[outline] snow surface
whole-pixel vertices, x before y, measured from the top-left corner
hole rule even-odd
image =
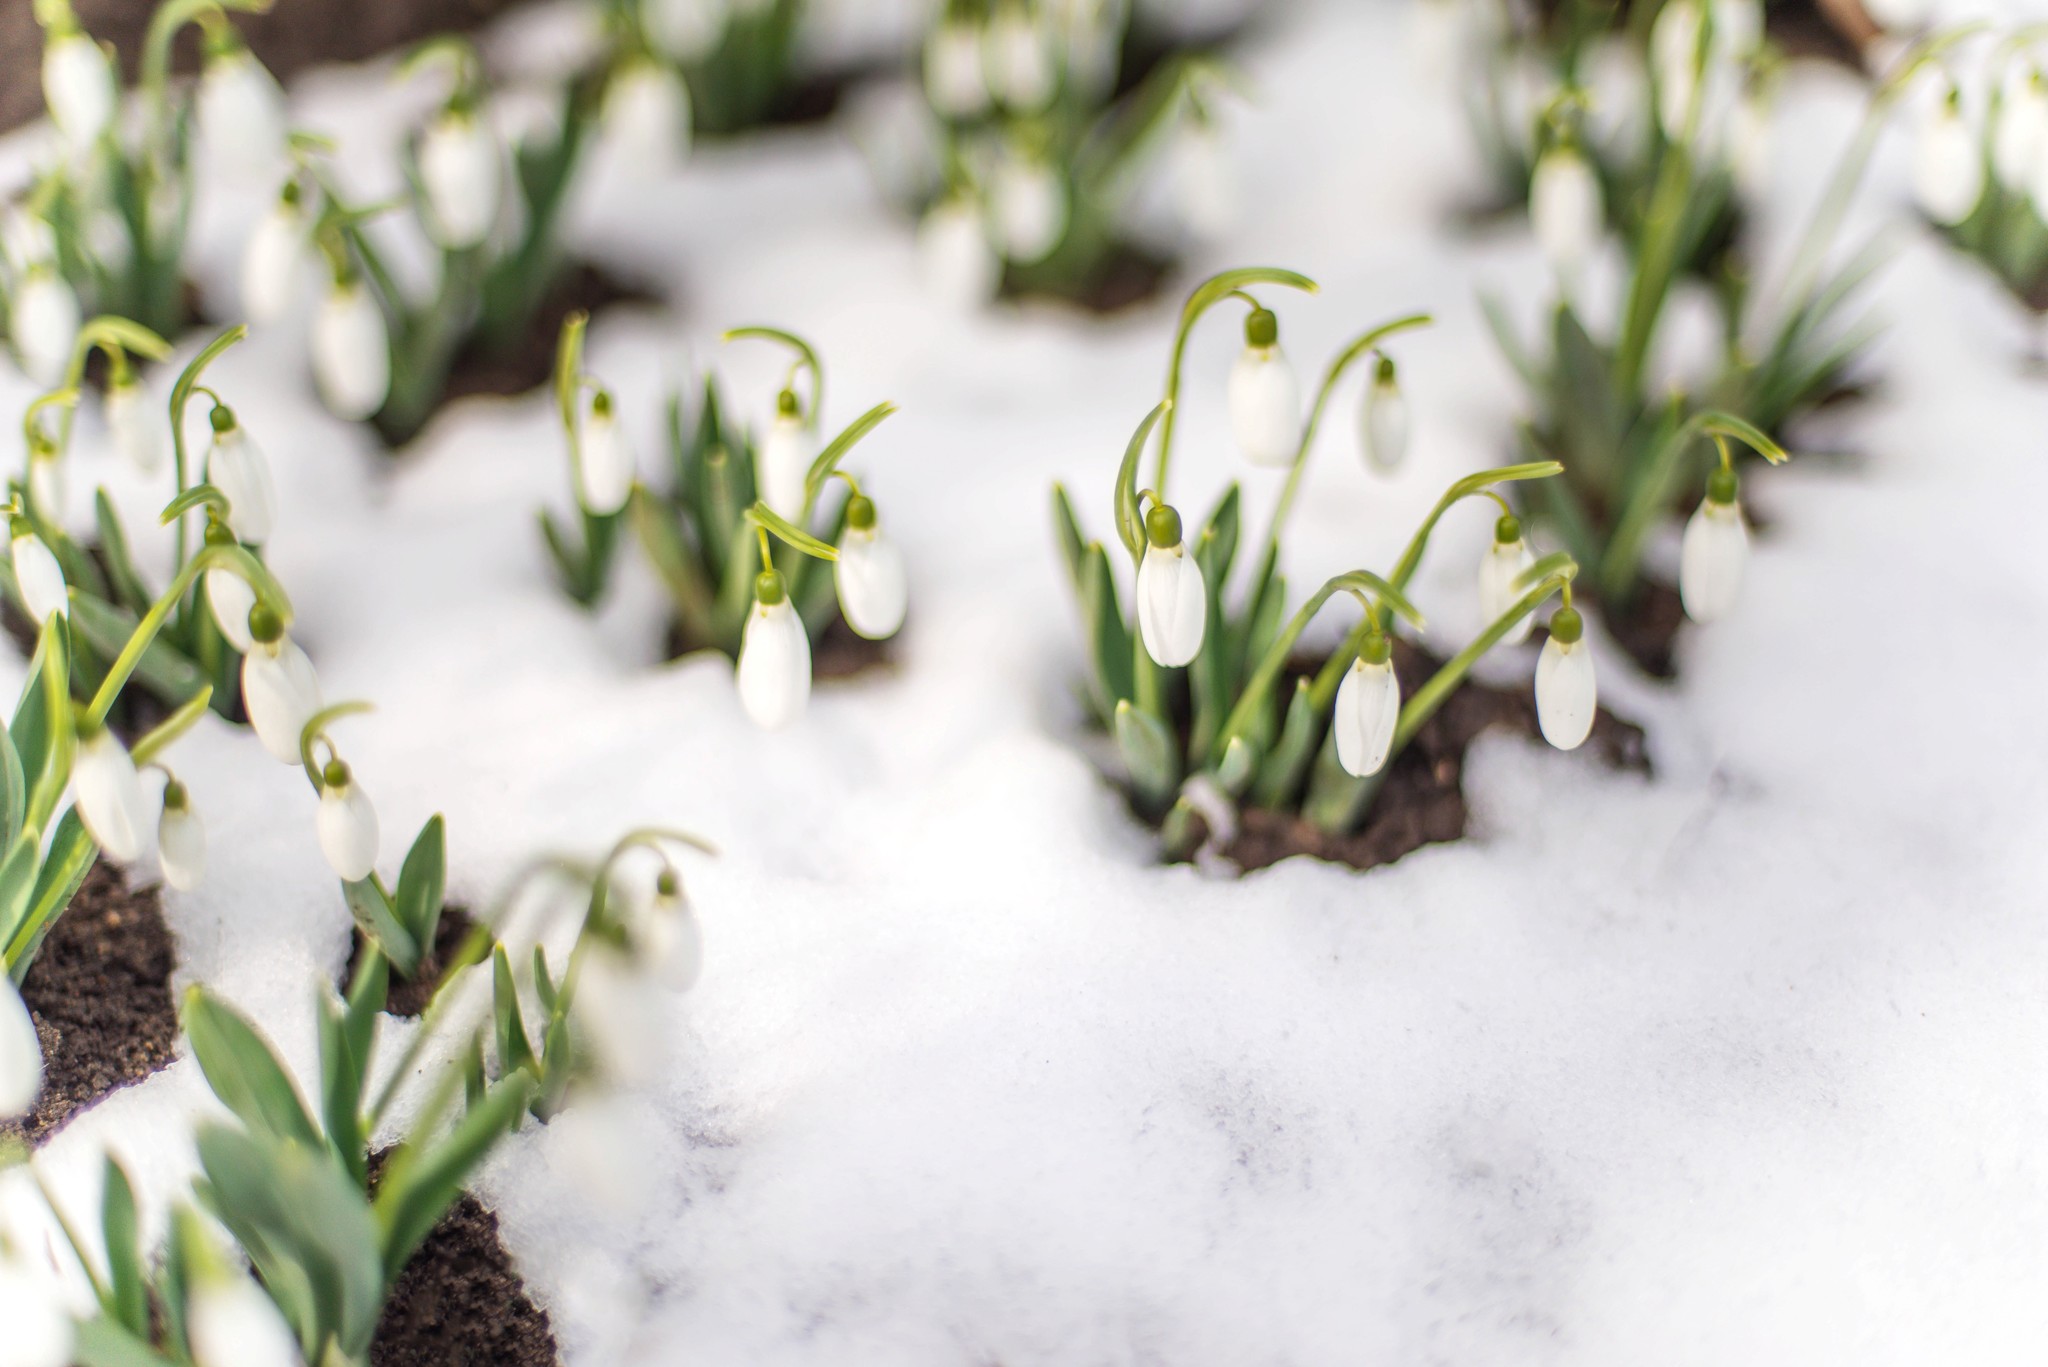
[[[854,461],[913,561],[913,615],[893,673],[820,689],[805,723],[773,737],[744,724],[722,659],[659,662],[662,596],[638,571],[593,620],[551,587],[532,512],[567,502],[566,473],[545,399],[467,402],[443,415],[396,468],[313,401],[291,330],[233,351],[211,375],[276,463],[283,508],[272,556],[331,695],[377,702],[337,732],[384,819],[387,870],[428,813],[448,814],[454,893],[479,902],[536,850],[596,851],[630,825],[685,825],[725,851],[688,867],[710,954],[700,989],[671,1005],[662,1080],[518,1136],[479,1183],[573,1367],[602,1364],[2036,1363],[2048,1325],[2048,950],[2043,934],[2048,573],[2038,552],[2048,388],[2018,363],[2026,328],[1988,280],[1910,226],[1882,283],[1884,388],[1812,442],[1855,457],[1807,456],[1748,485],[1768,519],[1736,617],[1684,640],[1682,683],[1655,687],[1602,651],[1605,698],[1651,728],[1654,780],[1498,736],[1472,755],[1473,836],[1364,875],[1299,859],[1238,881],[1163,866],[1098,771],[1073,694],[1080,649],[1045,510],[1049,482],[1065,478],[1099,533],[1122,443],[1158,393],[1177,296],[1105,323],[1041,305],[959,320],[919,296],[910,241],[849,144],[822,129],[717,146],[658,184],[599,186],[577,232],[580,248],[668,287],[678,309],[600,318],[589,350],[650,454],[662,386],[715,359],[757,413],[772,394],[769,351],[715,345],[724,326],[774,321],[821,344],[837,423],[888,397],[903,406]],[[1363,473],[1347,394],[1326,435],[1295,533],[1295,578],[1386,562],[1450,477],[1503,459],[1520,396],[1479,322],[1474,286],[1502,288],[1533,318],[1547,286],[1526,232],[1448,233],[1445,212],[1478,179],[1448,91],[1417,86],[1403,9],[1331,0],[1289,11],[1243,58],[1261,100],[1236,120],[1248,221],[1195,265],[1290,264],[1323,281],[1319,299],[1279,301],[1289,348],[1304,368],[1371,321],[1428,306],[1442,321],[1399,348],[1418,428],[1409,468],[1390,481]],[[310,791],[242,732],[208,721],[172,754],[211,827],[215,864],[201,892],[166,895],[184,982],[202,981],[249,1011],[309,1075],[312,984],[339,971],[349,922],[315,844]],[[155,1220],[192,1170],[188,1126],[212,1106],[185,1058],[73,1122],[38,1162],[82,1211],[107,1147],[133,1167]],[[1840,74],[1799,72],[1790,85],[1768,230],[1780,241],[1856,115],[1858,94]],[[1235,472],[1219,397],[1236,327],[1219,319],[1196,338],[1174,497],[1198,508]],[[301,120],[342,134],[356,170],[401,126],[409,95],[372,68],[315,73],[294,92]],[[1441,642],[1465,639],[1485,516],[1469,509],[1447,524],[1415,591]],[[104,473],[138,528],[166,493],[85,453],[72,509]],[[231,291],[238,229],[225,211],[204,228],[202,281]],[[1903,139],[1877,165],[1863,217],[1901,207]],[[28,398],[5,377],[0,413]]]

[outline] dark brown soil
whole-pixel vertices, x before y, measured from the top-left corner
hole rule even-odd
[[[1006,298],[1051,298],[1075,305],[1092,314],[1104,317],[1144,303],[1157,295],[1173,272],[1174,263],[1127,244],[1120,244],[1112,248],[1076,289],[1055,289],[1040,280],[1041,271],[1013,266],[1006,269],[1001,295]]]
[[[172,937],[162,921],[157,888],[129,889],[112,865],[101,861],[91,869],[72,903],[51,929],[20,990],[35,1023],[44,1054],[45,1080],[34,1109],[20,1122],[0,1122],[0,1135],[16,1135],[38,1145],[77,1113],[117,1089],[146,1078],[170,1063],[178,1022],[170,982],[175,960]]]
[[[385,1010],[391,1015],[414,1019],[423,1014],[448,967],[462,949],[475,924],[465,907],[450,905],[444,908],[436,929],[434,946],[415,977],[407,980],[393,973],[390,979]],[[354,980],[369,944],[359,929],[354,932],[351,955],[337,988],[345,996]]]
[[[1610,636],[1644,672],[1657,679],[1670,679],[1676,676],[1676,642],[1687,621],[1677,589],[1646,577],[1640,581],[1635,596],[1619,610],[1610,611],[1602,604],[1601,618]]]
[[[450,1209],[402,1271],[383,1310],[369,1353],[370,1367],[553,1367],[559,1359],[547,1314],[531,1301],[500,1237],[496,1216],[466,1192]],[[373,1186],[384,1155],[372,1156]]]

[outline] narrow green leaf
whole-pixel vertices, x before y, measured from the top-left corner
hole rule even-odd
[[[319,1007],[319,1041],[321,1065],[321,1108],[326,1136],[331,1152],[358,1187],[367,1187],[367,1140],[362,1108],[366,1056],[357,1052],[350,1032],[347,1008],[322,990]]]
[[[9,734],[0,729],[0,848],[10,847],[20,834],[24,823],[28,793],[23,765]]]
[[[98,1318],[77,1324],[72,1352],[78,1367],[174,1367],[171,1359],[160,1354],[141,1337],[111,1318]]]
[[[146,1279],[133,1189],[121,1164],[109,1153],[103,1165],[102,1234],[108,1269],[108,1301],[102,1309],[134,1335],[145,1336],[149,1330]]]
[[[394,898],[396,919],[408,930],[424,956],[434,944],[445,896],[446,866],[445,820],[437,814],[424,824],[402,865]]]
[[[420,943],[399,919],[396,910],[373,875],[367,878],[343,885],[344,899],[363,934],[376,944],[401,976],[410,979],[418,974],[424,950]]]
[[[309,1115],[287,1070],[266,1041],[243,1016],[196,985],[186,992],[180,1019],[208,1083],[223,1104],[254,1131],[316,1147],[324,1147],[324,1138]]]
[[[418,1246],[460,1194],[464,1182],[488,1150],[515,1127],[533,1095],[533,1078],[520,1071],[495,1084],[481,1105],[472,1107],[450,1134],[431,1147],[412,1155],[413,1161],[392,1164],[375,1200],[374,1211],[380,1233],[385,1277],[395,1280]]]
[[[95,516],[100,542],[99,548],[106,568],[109,587],[119,605],[139,617],[149,610],[153,597],[133,564],[125,533],[103,487],[95,492]]]
[[[1180,779],[1180,763],[1171,731],[1162,720],[1125,700],[1116,706],[1114,732],[1133,787],[1143,805],[1163,809],[1173,796]]]
[[[494,1009],[498,1055],[502,1068],[507,1072],[531,1068],[534,1060],[507,953],[501,943],[493,951]]]
[[[42,861],[28,908],[7,948],[7,958],[17,982],[22,981],[48,931],[71,902],[98,855],[97,847],[85,830],[74,809],[67,809],[59,821]]]

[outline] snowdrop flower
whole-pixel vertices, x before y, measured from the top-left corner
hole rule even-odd
[[[44,50],[42,66],[43,89],[50,116],[69,148],[75,153],[89,149],[109,128],[117,100],[115,77],[107,52],[72,22],[52,29]]]
[[[34,1103],[42,1083],[43,1061],[34,1023],[9,974],[0,971],[0,1118],[13,1119],[24,1115]],[[20,1290],[7,1279],[20,1274],[0,1261],[0,1307],[8,1306]],[[0,1323],[8,1324],[12,1334],[17,1323],[35,1324],[33,1320],[19,1321],[11,1314],[0,1313]],[[68,1355],[55,1359],[55,1367],[63,1367],[70,1362]],[[31,1357],[28,1361],[44,1361]]]
[[[923,70],[926,93],[931,106],[943,118],[961,120],[975,118],[987,109],[992,98],[985,66],[982,36],[971,20],[948,19],[935,26],[926,42],[923,55]]]
[[[1060,245],[1067,233],[1071,216],[1067,189],[1057,169],[1037,157],[1006,158],[992,176],[990,194],[997,235],[1008,258],[1027,266],[1044,260]]]
[[[245,248],[240,269],[240,288],[243,310],[253,324],[274,322],[291,309],[306,267],[308,230],[300,201],[301,193],[296,181],[287,183],[279,199],[255,226]]]
[[[1659,121],[1667,136],[1675,140],[1683,137],[1691,111],[1700,74],[1700,45],[1702,17],[1699,0],[1670,0],[1657,13],[1651,32],[1650,59],[1655,80]]]
[[[81,324],[81,309],[75,292],[50,264],[31,269],[20,282],[11,301],[11,335],[24,373],[36,384],[52,390],[62,382]]]
[[[198,88],[196,100],[200,137],[210,157],[224,169],[242,175],[260,173],[275,165],[284,154],[286,116],[284,95],[275,78],[230,29],[224,43],[210,52]]]
[[[27,464],[27,484],[29,497],[35,509],[51,522],[61,522],[67,501],[67,487],[63,457],[56,447],[46,440],[36,440],[31,447]]]
[[[206,478],[230,501],[226,519],[237,540],[252,545],[263,545],[268,540],[274,524],[276,493],[267,460],[238,423],[232,411],[224,405],[216,405],[211,414],[213,437],[205,461]]]
[[[1967,218],[1980,199],[1985,175],[1976,138],[1962,109],[1959,91],[1951,87],[1946,97],[1938,102],[1921,124],[1914,147],[1912,171],[1915,194],[1924,212],[1939,225],[1955,225]]]
[[[1558,749],[1571,750],[1582,744],[1590,733],[1597,706],[1597,687],[1590,645],[1583,638],[1583,620],[1574,608],[1563,606],[1552,616],[1547,640],[1537,663],[1535,690],[1539,726],[1545,739]]]
[[[12,519],[10,552],[13,573],[24,604],[32,621],[39,626],[54,616],[68,616],[68,594],[64,574],[53,552],[35,533],[27,519],[18,516]]]
[[[1000,101],[1015,112],[1034,113],[1045,108],[1056,92],[1058,75],[1050,42],[1022,4],[1007,4],[991,19],[986,38],[985,68],[988,86]]]
[[[697,63],[710,56],[723,38],[730,19],[729,0],[643,0],[640,9],[641,24],[649,39],[659,51],[678,63],[686,65]]]
[[[1348,774],[1360,778],[1370,777],[1385,767],[1399,718],[1401,700],[1398,680],[1390,663],[1391,645],[1384,633],[1374,631],[1340,685],[1335,700],[1333,721],[1339,762]]]
[[[150,404],[148,395],[124,359],[116,364],[112,381],[103,402],[103,411],[116,451],[142,474],[153,474],[163,466],[166,437]]]
[[[805,485],[812,457],[806,428],[796,395],[786,388],[778,396],[776,414],[762,442],[757,461],[757,470],[761,497],[775,513],[793,522],[801,522],[804,514]]]
[[[807,705],[811,684],[811,653],[807,634],[789,599],[783,577],[771,568],[758,577],[755,602],[744,629],[741,649],[736,668],[736,683],[743,710],[755,724],[766,730],[780,730],[799,718]]]
[[[1279,347],[1277,317],[1262,307],[1249,314],[1245,329],[1247,345],[1235,363],[1229,382],[1229,406],[1234,436],[1241,450],[1254,465],[1283,468],[1293,462],[1301,436],[1301,398],[1298,380]]]
[[[81,722],[72,777],[78,815],[96,844],[116,863],[133,863],[142,854],[150,813],[138,774],[126,749],[105,726]]]
[[[1636,46],[1624,36],[1614,33],[1593,43],[1584,80],[1591,91],[1586,112],[1588,128],[1597,144],[1624,152],[1632,150],[1650,110],[1648,75]]]
[[[702,930],[689,900],[683,895],[680,879],[671,868],[658,874],[654,899],[640,915],[635,939],[647,969],[663,985],[675,991],[689,991],[702,975]]]
[[[390,338],[382,309],[359,279],[335,280],[323,299],[313,320],[310,351],[317,385],[327,406],[337,416],[350,421],[367,419],[383,406],[389,394],[391,379]]]
[[[1530,193],[1530,216],[1535,235],[1556,272],[1567,280],[1574,278],[1598,244],[1605,223],[1601,188],[1595,171],[1576,144],[1566,140],[1547,149],[1540,157],[1532,177]]]
[[[1523,538],[1519,521],[1511,515],[1504,515],[1497,521],[1493,544],[1482,560],[1479,572],[1479,597],[1483,626],[1489,626],[1510,610],[1522,596],[1517,582],[1535,563],[1533,554]],[[1523,616],[1501,639],[1501,644],[1517,645],[1527,638],[1533,626],[1532,614]]]
[[[657,977],[621,948],[608,942],[593,942],[582,964],[583,977],[573,998],[573,1021],[581,1036],[587,1040],[602,1072],[611,1080],[627,1087],[647,1084],[661,1072],[667,1050],[662,1018],[664,1002]]]
[[[2048,86],[2036,69],[2003,93],[1993,134],[1992,161],[1993,173],[2002,185],[2023,191],[2029,189],[2043,150],[2044,135],[2048,135]]]
[[[872,500],[856,493],[848,503],[845,530],[840,540],[834,569],[838,600],[847,622],[858,635],[871,640],[887,639],[900,629],[907,612],[907,580],[902,554],[896,543],[881,532]]]
[[[249,617],[257,602],[254,590],[242,576],[233,569],[213,567],[203,574],[204,591],[210,612],[223,637],[238,654],[246,654],[255,647],[249,628]],[[205,534],[206,545],[234,544],[235,538],[231,530],[217,519],[210,519]]]
[[[204,826],[183,784],[174,778],[168,778],[163,789],[161,810],[158,823],[158,854],[165,882],[174,889],[187,892],[194,890],[202,881],[206,860],[206,842]]]
[[[917,244],[920,271],[931,290],[949,305],[966,312],[994,299],[1000,287],[1002,263],[989,239],[988,228],[977,205],[967,196],[955,196],[939,202],[927,211],[918,229]]]
[[[420,138],[417,156],[430,233],[447,250],[463,250],[479,244],[488,233],[498,217],[501,168],[501,152],[491,129],[470,110],[452,107],[441,112]]]
[[[1681,544],[1680,589],[1682,603],[1689,618],[1705,624],[1723,617],[1731,610],[1738,596],[1749,549],[1748,531],[1738,495],[1737,479],[1731,469],[1719,468],[1709,480],[1706,496],[1686,525]]]
[[[295,1337],[274,1302],[253,1280],[237,1273],[205,1281],[197,1289],[189,1306],[186,1329],[196,1367],[300,1367],[302,1360]]]
[[[1207,118],[1192,121],[1178,134],[1172,146],[1170,167],[1178,201],[1191,231],[1202,237],[1219,237],[1235,226],[1238,216],[1238,194],[1234,165],[1220,130]]]
[[[251,725],[266,750],[281,763],[300,764],[300,740],[306,724],[323,707],[319,680],[307,655],[284,632],[275,612],[259,604],[248,616],[252,648],[244,655],[241,675],[243,702]]]
[[[1399,384],[1395,365],[1391,358],[1382,355],[1378,360],[1373,381],[1366,390],[1360,417],[1362,449],[1370,466],[1381,473],[1390,474],[1399,468],[1406,454],[1409,439],[1410,421],[1407,403]]]
[[[317,824],[319,843],[333,871],[347,884],[367,879],[374,868],[379,842],[379,825],[373,805],[353,779],[349,767],[338,759],[331,759],[323,769]]]
[[[585,509],[595,516],[610,516],[625,506],[635,481],[635,463],[631,446],[617,424],[610,392],[601,390],[595,394],[589,409],[578,426],[578,495]]]
[[[692,135],[692,115],[689,94],[680,77],[671,69],[655,61],[640,59],[628,62],[613,74],[605,93],[602,120],[606,135],[641,169],[673,165],[687,157]]]
[[[1201,569],[1184,544],[1181,519],[1175,510],[1163,504],[1153,507],[1145,519],[1146,546],[1137,572],[1136,603],[1142,644],[1155,662],[1166,667],[1184,667],[1195,658],[1203,642],[1206,627],[1207,593]]]
[[[1771,101],[1764,84],[1753,80],[1731,116],[1729,139],[1729,158],[1732,178],[1738,190],[1752,200],[1760,200],[1767,191],[1771,144]]]
[[[8,206],[0,220],[0,259],[10,271],[22,274],[41,266],[51,265],[56,261],[57,249],[54,232],[45,219],[21,205]]]

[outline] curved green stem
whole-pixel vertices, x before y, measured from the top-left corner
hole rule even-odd
[[[210,684],[201,686],[199,690],[168,717],[142,736],[131,749],[131,758],[138,767],[147,764],[192,728],[211,706],[212,688]]]
[[[322,775],[313,755],[313,743],[325,739],[324,732],[329,724],[344,717],[369,713],[374,710],[374,705],[364,701],[350,701],[328,706],[316,712],[302,728],[299,747],[302,766],[317,793],[323,789]],[[330,758],[334,748],[330,740]]]
[[[806,426],[815,427],[821,416],[824,387],[824,374],[822,364],[814,348],[805,340],[791,332],[767,326],[752,325],[729,330],[720,336],[723,343],[750,338],[776,342],[794,351],[800,364],[807,369],[811,377],[810,400],[805,413]]]
[[[200,351],[181,373],[173,386],[168,408],[171,426],[176,493],[181,496],[187,492],[189,472],[184,426],[185,410],[206,368],[220,355],[247,336],[249,329],[245,323],[230,328],[219,334]],[[182,569],[186,563],[187,547],[187,529],[180,518],[175,531],[174,567]]]
[[[230,568],[248,583],[260,601],[277,613],[281,621],[290,622],[290,607],[280,587],[257,559],[239,545],[221,544],[204,547],[181,569],[137,625],[86,709],[87,720],[94,726],[104,725],[106,716],[150,644],[155,640],[172,610],[183,598],[204,571],[217,567]]]
[[[843,431],[816,457],[806,473],[804,489],[805,494],[802,517],[807,524],[813,511],[816,500],[844,457],[879,424],[899,410],[894,403],[885,401],[872,408]]]
[[[1171,412],[1174,401],[1168,398],[1154,407],[1142,421],[1127,445],[1114,488],[1114,520],[1120,539],[1135,562],[1142,560],[1145,545],[1140,504],[1136,483],[1138,466],[1146,443],[1155,425]],[[1158,492],[1153,490],[1153,498],[1159,499]]]
[[[777,514],[764,502],[758,501],[745,510],[744,517],[765,536],[769,533],[804,554],[826,561],[836,561],[838,557],[836,549],[792,524]],[[764,539],[763,550],[763,568],[771,567],[768,548]]]
[[[1625,595],[1635,579],[1642,547],[1651,526],[1671,495],[1670,481],[1684,452],[1702,435],[1738,438],[1774,465],[1786,461],[1787,453],[1772,439],[1749,422],[1722,411],[1708,410],[1693,415],[1653,454],[1636,476],[1598,568],[1600,591],[1610,599]]]
[[[1311,279],[1298,273],[1278,268],[1244,268],[1221,273],[1198,285],[1184,304],[1170,360],[1165,397],[1166,405],[1153,487],[1164,497],[1168,488],[1168,475],[1175,424],[1174,415],[1180,392],[1186,347],[1194,325],[1209,308],[1252,284],[1270,284],[1297,289],[1310,294],[1319,292],[1319,286]]]
[[[1467,647],[1445,664],[1401,708],[1390,755],[1397,755],[1464,679],[1474,665],[1520,621],[1535,611],[1551,594],[1567,591],[1578,566],[1568,562],[1568,567],[1550,571]]]
[[[1491,494],[1491,485],[1552,477],[1563,472],[1563,464],[1552,459],[1484,470],[1459,479],[1449,486],[1414,533],[1390,577],[1397,587],[1405,589],[1418,568],[1434,529],[1444,514],[1453,506],[1468,497]]]

